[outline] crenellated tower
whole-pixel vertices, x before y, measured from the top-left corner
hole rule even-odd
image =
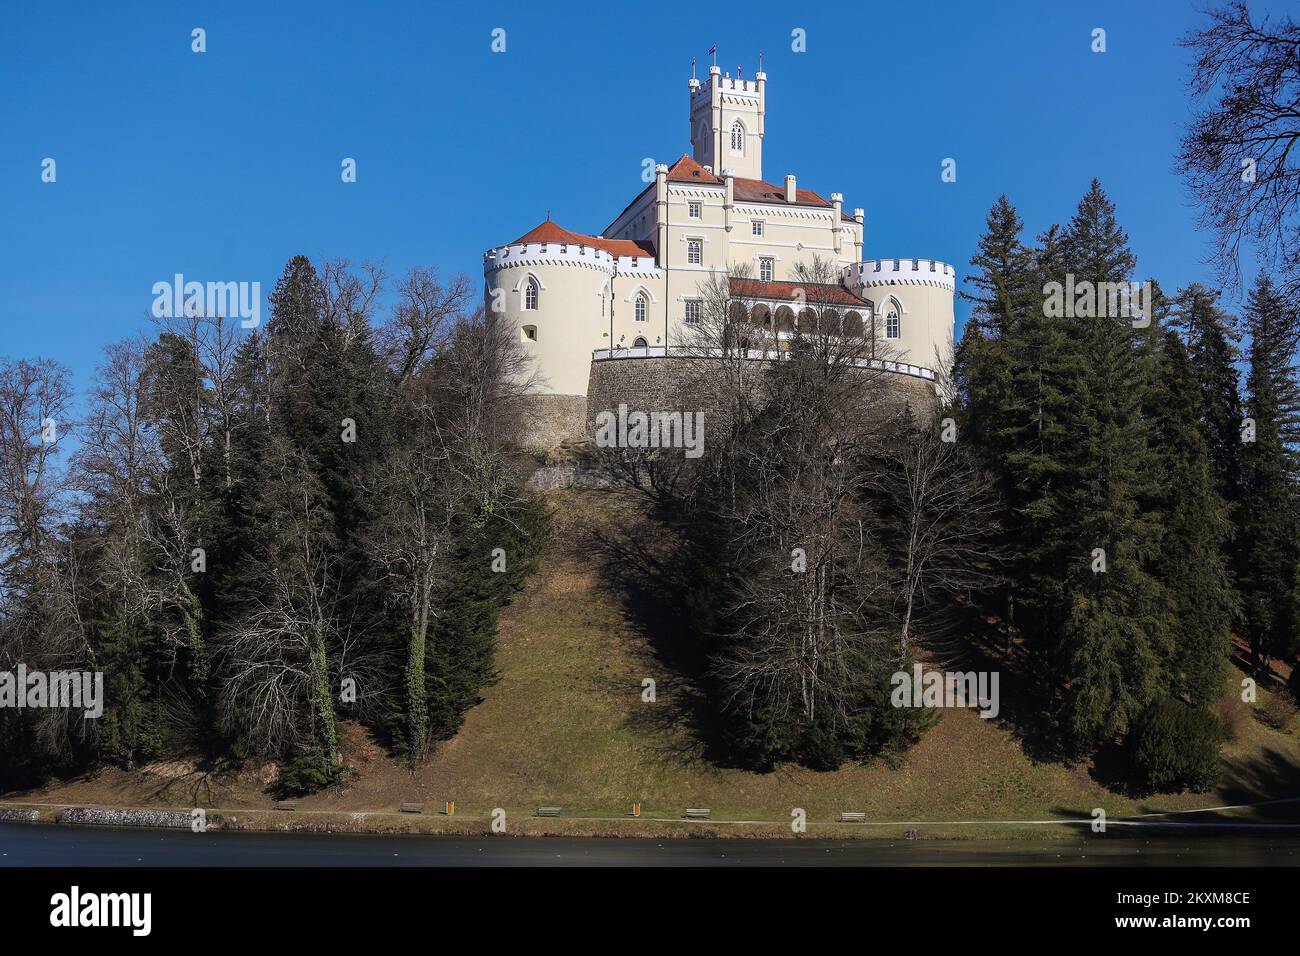
[[[692,155],[696,162],[708,167],[718,176],[729,169],[740,179],[762,180],[762,149],[764,134],[766,73],[759,71],[753,80],[744,80],[726,75],[716,65],[710,67],[707,81],[702,82],[694,77],[689,81]]]

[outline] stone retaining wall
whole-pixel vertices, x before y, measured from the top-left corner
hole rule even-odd
[[[553,452],[565,445],[593,435],[596,416],[602,411],[615,411],[623,403],[631,410],[654,411],[703,411],[708,420],[708,403],[695,383],[706,370],[700,359],[664,357],[640,357],[593,361],[590,366],[587,396],[546,394],[531,395],[526,398],[523,445],[536,451]],[[910,375],[885,373],[900,398],[911,405],[915,414],[932,414],[937,405],[933,382]],[[755,382],[763,363],[755,361]]]
[[[118,826],[191,829],[191,813],[182,811],[147,810],[141,809],[116,809],[81,807],[74,807],[64,810],[58,821],[64,824],[79,824],[105,826]]]
[[[709,403],[695,383],[705,370],[700,359],[647,357],[604,360],[591,363],[586,410],[586,426],[589,434],[593,433],[596,416],[602,411],[616,412],[620,403],[626,404],[629,410],[654,411],[703,411],[708,420]],[[918,416],[932,416],[938,405],[933,382],[916,376],[894,373],[883,373],[901,400],[907,402]],[[754,380],[757,384],[763,363],[756,361]]]
[[[526,396],[523,429],[525,446],[535,450],[549,451],[559,448],[564,442],[582,439],[586,432],[587,397],[578,395],[537,394]]]

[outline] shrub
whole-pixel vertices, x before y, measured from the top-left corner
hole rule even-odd
[[[274,790],[278,796],[301,796],[316,792],[334,783],[339,779],[341,768],[331,762],[319,748],[298,752],[289,762],[282,766]]]
[[[1153,792],[1175,792],[1188,789],[1198,793],[1212,789],[1220,776],[1219,749],[1223,739],[1223,730],[1217,717],[1207,709],[1194,707],[1174,699],[1162,699],[1149,706],[1139,717],[1130,731],[1127,741],[1131,760],[1143,785]]]
[[[1250,710],[1248,706],[1235,691],[1220,699],[1215,706],[1215,713],[1223,730],[1225,741],[1237,740],[1249,716]]]
[[[1290,734],[1297,712],[1296,702],[1288,691],[1279,687],[1259,708],[1258,715],[1262,722],[1276,730]]]

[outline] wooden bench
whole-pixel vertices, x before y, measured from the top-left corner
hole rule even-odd
[[[400,807],[400,812],[405,813],[413,813],[418,814],[423,813],[424,808],[424,804],[420,803],[403,803]]]
[[[294,811],[297,809],[297,805],[296,801],[277,801],[274,806],[275,810]]]
[[[537,808],[536,815],[540,817],[557,817],[561,815],[562,809],[559,807],[554,807],[542,806]]]
[[[866,818],[865,812],[849,811],[840,812],[839,822],[865,822]]]
[[[687,808],[684,812],[684,817],[690,819],[708,819],[712,810],[705,808]]]

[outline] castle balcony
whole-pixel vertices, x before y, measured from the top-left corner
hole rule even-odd
[[[651,358],[676,358],[687,359],[736,357],[734,352],[729,353],[719,348],[704,348],[693,346],[666,348],[662,346],[647,346],[593,350],[592,361],[597,362]],[[852,360],[853,367],[872,369],[910,376],[934,382],[936,375],[933,369],[902,362],[861,358]],[[784,349],[771,350],[747,349],[743,358],[754,361],[779,361],[789,359],[791,353]]]

